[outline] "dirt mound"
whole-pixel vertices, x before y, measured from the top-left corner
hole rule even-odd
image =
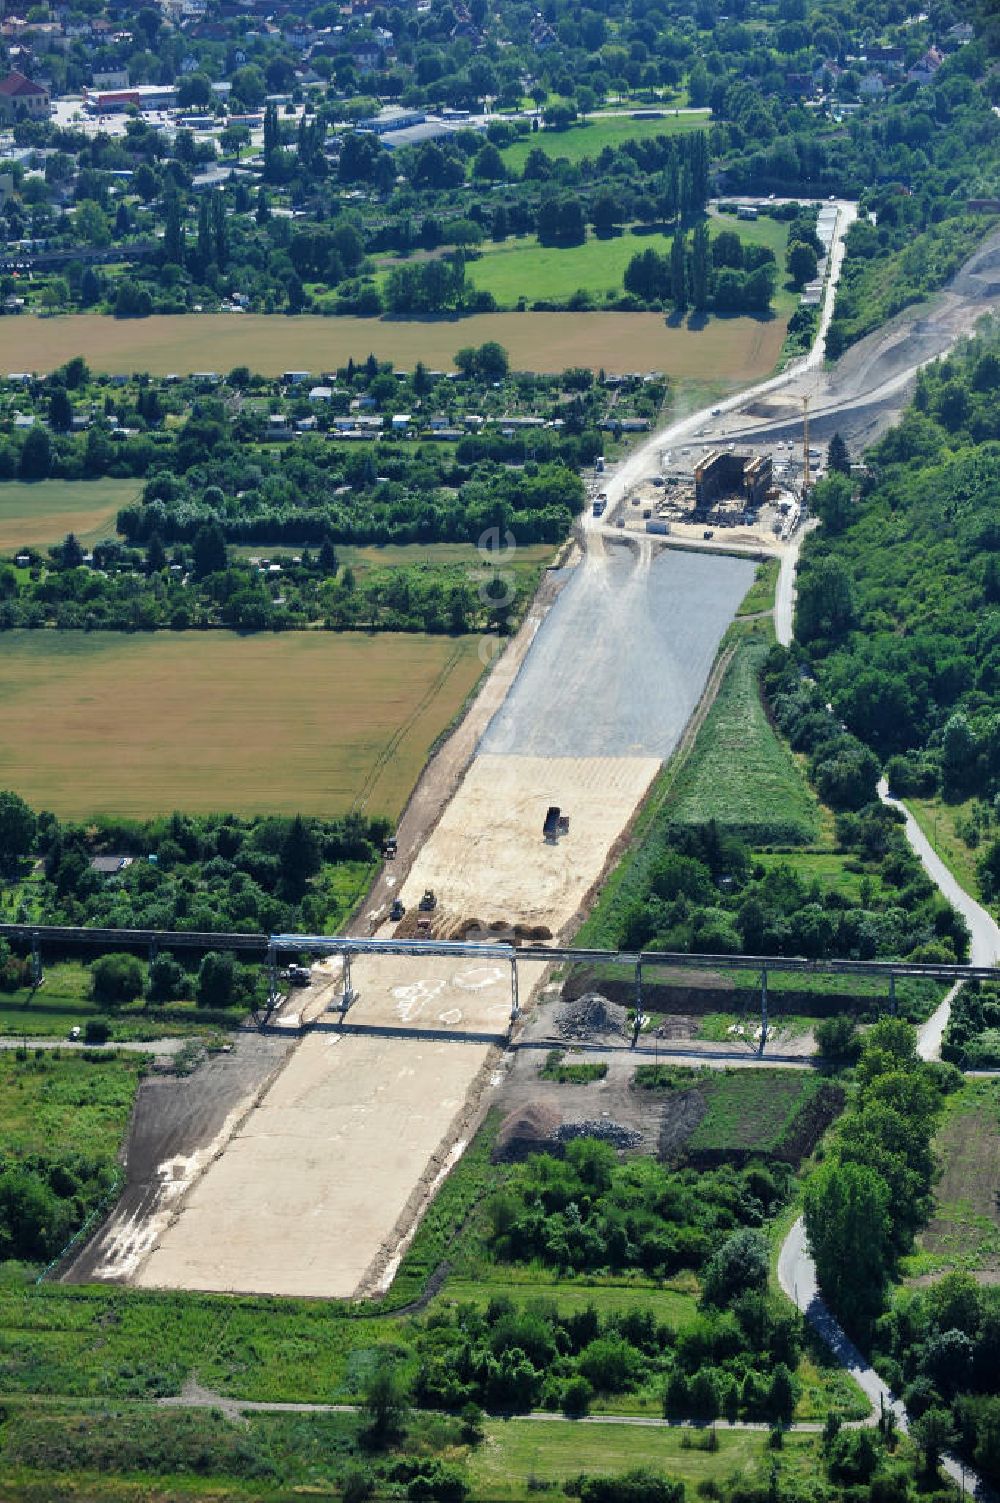
[[[515,1162],[532,1153],[550,1151],[558,1145],[561,1126],[561,1116],[555,1109],[541,1103],[532,1103],[524,1107],[516,1109],[505,1118],[499,1129],[492,1154],[493,1162]]]
[[[608,1118],[563,1124],[557,1130],[557,1138],[560,1143],[566,1143],[578,1138],[594,1138],[609,1144],[614,1148],[622,1150],[638,1147],[642,1142],[642,1133]]]
[[[584,1040],[602,1036],[621,1038],[626,1037],[627,1025],[627,1009],[596,992],[588,992],[563,1004],[556,1018],[556,1029],[561,1037],[568,1040]]]

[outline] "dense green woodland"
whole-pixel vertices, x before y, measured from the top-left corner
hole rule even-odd
[[[831,701],[836,716],[886,764],[892,786],[901,794],[943,792],[947,798],[994,797],[1000,788],[1000,538],[997,509],[1000,498],[1000,364],[993,327],[920,374],[913,404],[902,420],[867,456],[868,474],[856,497],[848,480],[836,475],[817,487],[815,505],[825,525],[806,542],[801,562],[796,627],[802,658],[818,679],[818,691],[805,685],[795,693],[815,698],[815,717],[822,716],[819,701]]]

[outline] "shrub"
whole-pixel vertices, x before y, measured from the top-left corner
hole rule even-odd
[[[84,1032],[84,1039],[87,1044],[104,1044],[111,1036],[111,1026],[106,1018],[91,1018],[86,1021]]]
[[[101,957],[93,964],[91,976],[91,989],[94,1000],[106,1006],[117,1006],[133,1001],[141,995],[143,987],[142,969],[138,960],[133,956],[123,953],[113,953]]]

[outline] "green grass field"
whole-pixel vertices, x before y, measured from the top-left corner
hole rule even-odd
[[[521,297],[531,302],[564,300],[580,289],[598,298],[609,292],[621,296],[625,271],[631,258],[647,248],[668,255],[671,242],[669,235],[628,232],[606,239],[589,238],[583,244],[561,248],[540,246],[535,235],[482,245],[482,258],[468,262],[468,274],[475,287],[491,292],[501,308],[513,308]],[[715,215],[709,218],[710,235],[714,238],[724,230],[736,230],[745,244],[765,245],[774,251],[781,273],[787,237],[787,225],[765,218],[750,223]],[[787,319],[797,303],[797,296],[783,288],[784,275],[779,275],[773,306],[776,316]]]
[[[245,1015],[238,1009],[227,1015],[212,1014],[208,1019],[193,1002],[177,1002],[158,1008],[148,1008],[141,999],[109,1014],[91,999],[89,967],[79,961],[60,961],[50,965],[43,953],[44,979],[39,989],[22,988],[12,993],[0,992],[0,1036],[24,1038],[67,1038],[72,1027],[85,1028],[88,1019],[102,1017],[109,1023],[113,1042],[154,1040],[161,1037],[180,1036],[212,1040],[219,1036],[220,1022],[230,1021],[234,1027]],[[10,912],[3,912],[4,922],[10,918]]]
[[[599,119],[588,119],[561,131],[544,129],[534,132],[502,150],[501,154],[509,171],[520,175],[529,152],[536,147],[553,159],[562,157],[574,164],[598,156],[607,146],[621,146],[625,141],[685,133],[704,128],[709,124],[710,113],[707,109],[695,115],[675,115],[667,112],[660,118],[635,120],[629,115],[612,115]]]
[[[353,808],[394,817],[405,803],[434,741],[459,711],[482,671],[476,638],[300,632],[246,637],[221,632],[148,634],[17,632],[5,634],[0,666],[0,787],[14,788],[34,807],[72,818],[104,813],[142,817],[175,810],[339,814]]]
[[[4,1151],[18,1158],[54,1154],[66,1148],[83,1155],[113,1160],[125,1133],[142,1065],[141,1055],[87,1058],[76,1053],[31,1055],[24,1061],[15,1050],[0,1051],[0,1118],[4,1125]]]
[[[581,1424],[557,1419],[542,1421],[513,1419],[488,1422],[484,1444],[473,1453],[469,1463],[474,1498],[480,1503],[495,1499],[500,1503],[513,1503],[537,1493],[537,1481],[558,1485],[584,1471],[594,1476],[618,1473],[642,1466],[651,1467],[689,1485],[692,1496],[698,1482],[734,1477],[749,1480],[758,1472],[769,1473],[771,1454],[766,1450],[767,1434],[718,1429],[719,1450],[712,1452],[684,1448],[698,1432],[672,1427],[637,1429],[592,1422]],[[786,1435],[782,1458],[782,1472],[787,1478],[814,1467],[820,1437],[808,1434]]]
[[[92,481],[72,481],[50,480],[32,482],[0,481],[0,555],[11,554],[22,546],[45,547],[59,542],[72,530],[86,545],[115,535],[114,522],[117,512],[135,499],[140,489],[138,481],[106,478]]]
[[[671,823],[703,823],[713,818],[761,844],[812,842],[820,832],[820,807],[793,757],[772,728],[761,701],[757,673],[768,649],[761,643],[741,641],[690,756],[680,770],[668,805]]]

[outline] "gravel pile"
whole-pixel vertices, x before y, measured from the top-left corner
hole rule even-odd
[[[609,1000],[596,992],[589,992],[562,1006],[556,1021],[556,1025],[559,1035],[566,1040],[586,1040],[598,1035],[609,1035],[623,1038],[626,1034],[627,1010],[622,1006]]]
[[[617,1149],[626,1149],[638,1147],[642,1141],[642,1134],[638,1131],[627,1127],[610,1119],[599,1119],[573,1123],[564,1123],[557,1129],[556,1137],[559,1142],[564,1143],[577,1139],[587,1137],[598,1139],[609,1144]]]

